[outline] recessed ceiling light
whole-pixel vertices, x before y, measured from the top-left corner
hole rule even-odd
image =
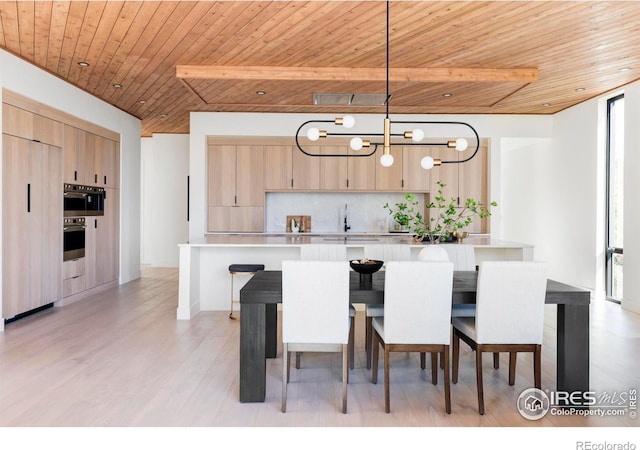
[[[581,87],[582,88],[576,88],[575,91],[577,92],[581,92],[585,91],[585,88]]]
[[[444,97],[450,97],[454,94],[449,93],[445,93],[441,95]]]
[[[116,83],[112,85],[113,87],[117,89],[122,88],[122,84],[118,83]]]
[[[89,63],[84,61],[80,61],[79,63],[78,61],[78,65],[82,67],[89,67],[90,65]]]
[[[629,71],[632,69],[629,67],[622,67],[624,68],[620,68],[619,71],[623,72],[625,71]]]
[[[160,117],[162,119],[166,118],[169,116],[166,114],[161,114]]]
[[[255,92],[257,93],[255,94],[260,95],[264,95],[267,93],[264,91],[260,90]]]
[[[146,100],[142,99],[140,101],[139,99],[139,104],[146,104]]]
[[[542,106],[544,107],[548,107],[552,105],[549,103],[543,103]]]

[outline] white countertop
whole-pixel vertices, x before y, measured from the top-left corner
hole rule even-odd
[[[267,233],[259,234],[238,234],[230,233],[228,234],[208,234],[201,239],[190,241],[179,246],[202,247],[279,247],[299,246],[307,244],[343,244],[348,247],[360,247],[367,245],[406,244],[417,247],[421,247],[426,244],[416,242],[406,234],[360,234],[356,233],[340,234],[308,234],[304,233],[296,234],[291,233],[281,234],[271,234]],[[485,235],[472,235],[464,240],[462,244],[453,243],[440,245],[470,245],[478,247],[509,248],[531,248],[533,245],[497,240]]]

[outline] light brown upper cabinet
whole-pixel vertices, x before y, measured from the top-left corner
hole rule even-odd
[[[346,158],[348,171],[348,190],[374,191],[376,188],[376,164],[379,164],[377,156],[371,156],[369,157],[354,157]],[[348,151],[350,155],[356,155],[362,153],[349,149]]]
[[[264,231],[264,150],[262,145],[221,145],[209,143],[207,152],[208,220],[207,231]]]
[[[282,190],[291,190],[293,186],[292,170],[292,146],[286,145],[266,145],[264,149],[265,175],[264,173],[265,190],[279,191]]]
[[[431,156],[432,148],[428,147],[406,146],[403,149],[402,167],[404,184],[403,190],[409,192],[429,192],[431,184],[431,170],[426,170],[422,168],[421,163],[422,158],[426,156]]]
[[[447,202],[453,197],[457,207],[464,207],[467,198],[472,198],[484,205],[488,204],[487,193],[487,146],[480,146],[478,152],[474,158],[467,162],[456,164],[445,164],[431,168],[431,185],[430,196],[432,202],[439,189],[436,181],[440,181],[446,185],[443,191],[443,196]],[[452,149],[438,148],[432,152],[432,157],[447,160],[463,160],[472,155],[472,149],[460,153]],[[470,226],[463,230],[475,233],[488,232],[488,223],[487,219],[481,220],[476,218]]]
[[[3,135],[3,187],[2,248],[4,264],[2,286],[3,294],[2,317],[7,318],[62,299],[63,213],[62,148],[8,135]]]
[[[119,188],[119,143],[99,135],[68,125],[64,125],[64,183],[80,184],[103,187]]]
[[[316,190],[320,189],[320,160],[323,158],[314,157],[303,154],[295,145],[292,149],[292,188],[295,190]],[[308,150],[319,153],[320,149],[319,147],[310,146]]]
[[[3,117],[2,121],[3,125],[3,133],[59,147],[63,146],[63,124],[60,122],[23,109],[9,104],[3,103]]]
[[[264,206],[264,178],[263,147],[256,145],[208,145],[208,206]]]
[[[397,146],[392,146],[389,153],[393,156],[394,160],[393,164],[389,167],[385,167],[380,164],[380,158],[382,155],[382,149],[380,148],[375,155],[370,157],[376,161],[375,167],[376,179],[376,190],[381,191],[400,191],[404,190],[406,175],[405,176],[403,147]]]
[[[376,187],[376,162],[374,157],[334,157],[328,156],[320,158],[320,189],[337,191],[348,190],[375,191]],[[330,155],[357,155],[358,153],[345,146],[322,146],[319,150],[321,154]]]
[[[346,157],[328,157],[319,157],[320,169],[320,190],[327,190],[336,191],[343,190],[347,190],[348,186],[348,166]],[[321,154],[328,155],[334,154],[347,155],[347,148],[343,146],[323,146],[319,151]]]
[[[86,167],[87,161],[85,156],[86,142],[86,132],[82,130],[69,125],[64,125],[64,182],[72,184],[82,184],[87,183]]]

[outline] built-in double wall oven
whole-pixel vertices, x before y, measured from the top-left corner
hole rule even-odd
[[[70,184],[64,184],[64,217],[78,217],[85,216],[104,215],[104,211],[105,189],[99,187]]]
[[[104,215],[104,210],[105,192],[104,188],[89,186],[69,184],[64,184],[64,202],[63,245],[63,261],[69,261],[85,257],[85,216],[95,216]]]

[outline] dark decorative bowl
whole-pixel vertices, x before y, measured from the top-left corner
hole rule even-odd
[[[378,271],[383,265],[385,261],[375,260],[366,260],[366,262],[362,263],[363,260],[351,260],[350,263],[351,268],[355,271],[362,275],[362,274],[369,275],[374,273]]]

